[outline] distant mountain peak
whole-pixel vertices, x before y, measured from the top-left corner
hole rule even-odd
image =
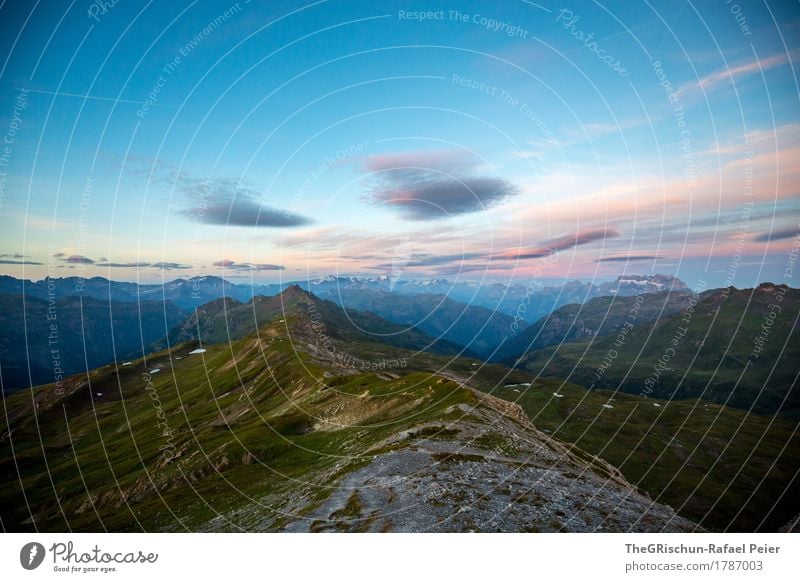
[[[276,300],[282,311],[287,313],[305,309],[312,304],[315,304],[321,301],[317,296],[306,290],[297,284],[292,284],[287,287],[277,296],[272,300]]]
[[[639,289],[646,292],[653,292],[670,290],[681,291],[685,291],[689,290],[688,286],[681,280],[671,275],[655,274],[625,274],[617,277],[614,281],[601,284],[597,287],[604,291],[609,291],[613,293],[616,289],[626,288],[631,291],[635,291]]]
[[[305,290],[298,284],[294,283],[286,287],[284,291],[280,295],[285,298],[296,297],[310,297],[313,295]]]

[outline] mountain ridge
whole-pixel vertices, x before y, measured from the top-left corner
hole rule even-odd
[[[612,389],[635,394],[640,393],[662,399],[702,397],[714,402],[764,413],[800,414],[800,397],[794,367],[780,364],[800,360],[800,342],[798,338],[798,314],[800,310],[800,290],[783,285],[764,283],[753,289],[738,290],[732,287],[697,293],[685,311],[657,321],[642,322],[630,330],[622,340],[613,336],[605,336],[551,346],[530,352],[520,358],[516,366],[544,377],[559,377],[583,386]],[[612,351],[614,356],[608,363],[603,362]]]
[[[0,421],[0,470],[9,485],[0,491],[3,527],[16,531],[100,531],[230,531],[662,531],[694,531],[697,526],[642,494],[607,463],[538,431],[519,408],[433,372],[371,372],[354,367],[334,369],[326,364],[331,354],[304,350],[305,334],[314,332],[306,319],[268,322],[256,333],[229,344],[217,344],[195,354],[196,342],[172,347],[124,367],[108,366],[67,380],[60,394],[52,384],[7,399],[7,414]],[[17,462],[27,468],[23,480],[12,479]],[[59,491],[39,486],[45,471]],[[86,462],[100,454],[105,463]]]
[[[456,302],[478,306],[522,319],[531,323],[558,307],[570,303],[581,303],[600,295],[633,295],[644,292],[657,292],[669,288],[680,290],[687,288],[683,282],[670,275],[621,275],[612,281],[601,282],[565,281],[559,285],[542,285],[537,282],[515,283],[455,281],[439,278],[424,280],[391,278],[386,276],[370,277],[355,277],[331,276],[315,280],[259,284],[236,284],[215,275],[203,275],[185,279],[180,277],[162,284],[141,284],[115,281],[100,277],[85,277],[47,278],[37,281],[24,280],[0,274],[0,292],[25,294],[44,298],[53,293],[57,296],[89,296],[99,299],[120,301],[157,300],[170,300],[182,309],[189,310],[222,296],[229,296],[244,302],[257,295],[276,295],[291,285],[297,285],[318,295],[324,295],[343,290],[367,289],[391,292],[398,295],[442,294]]]

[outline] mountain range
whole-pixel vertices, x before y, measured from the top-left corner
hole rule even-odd
[[[566,333],[564,342],[528,352],[516,359],[515,365],[538,376],[560,378],[591,388],[603,388],[668,400],[675,399],[699,398],[725,405],[763,413],[780,413],[800,417],[800,394],[796,364],[800,359],[800,342],[798,338],[798,319],[800,312],[800,290],[765,282],[756,288],[740,290],[732,287],[707,291],[691,297],[686,307],[675,313],[685,298],[670,303],[668,309],[657,319],[637,321],[625,331],[601,336],[592,334],[579,338]]]
[[[18,389],[59,380],[69,375],[92,369],[112,361],[141,357],[147,350],[147,346],[165,336],[167,331],[185,319],[186,314],[169,301],[111,302],[90,297],[64,297],[55,302],[31,296],[0,294],[0,376],[3,392],[11,392]]]
[[[0,492],[3,528],[18,531],[145,531],[518,531],[692,531],[698,526],[638,490],[608,463],[537,430],[519,406],[475,389],[467,378],[436,365],[425,373],[391,363],[415,357],[415,352],[373,341],[351,341],[347,331],[329,336],[331,350],[315,348],[321,325],[328,330],[339,322],[328,319],[334,309],[321,308],[319,319],[308,314],[321,301],[294,288],[284,293],[281,303],[290,307],[238,341],[199,348],[199,342],[184,343],[124,366],[106,366],[67,380],[60,391],[53,384],[6,398],[6,414],[0,422],[1,471],[5,485]],[[367,370],[350,362],[377,361],[387,364]],[[335,354],[347,352],[353,360],[343,360]]]
[[[34,282],[0,275],[0,293],[6,297],[8,332],[0,344],[0,377],[4,393],[51,380],[57,367],[63,375],[89,370],[117,359],[138,356],[164,348],[171,342],[197,338],[210,343],[235,339],[256,329],[264,313],[270,318],[277,307],[274,298],[283,290],[296,287],[313,290],[316,296],[336,302],[349,310],[346,315],[368,333],[384,334],[388,343],[438,352],[497,360],[496,351],[513,338],[534,313],[550,314],[550,308],[570,300],[581,301],[600,293],[623,296],[668,288],[684,289],[686,285],[670,276],[629,276],[598,285],[575,281],[560,287],[529,288],[521,285],[478,284],[437,279],[424,281],[392,281],[388,278],[330,277],[303,283],[257,285],[235,284],[214,276],[177,279],[160,285],[110,281],[100,277],[47,278]],[[58,312],[64,349],[60,366],[54,366],[48,338],[50,323],[43,303]],[[19,307],[27,297],[26,313]],[[459,303],[451,297],[459,297],[468,303]],[[503,305],[512,315],[501,312]]]
[[[544,347],[612,334],[639,323],[648,322],[671,316],[687,308],[691,300],[691,294],[683,290],[642,294],[631,296],[622,296],[616,295],[594,298],[583,304],[570,304],[557,309],[521,331],[501,348],[493,358],[498,361],[505,361],[513,365],[516,359],[525,354]]]
[[[413,295],[402,295],[381,290],[363,289],[339,289],[322,295],[346,308],[348,313],[355,311],[371,312],[391,321],[421,330],[435,337],[439,337],[463,346],[484,358],[490,358],[498,347],[515,334],[513,317],[479,306],[459,303],[443,295],[428,293]]]
[[[403,349],[453,355],[474,356],[474,353],[453,342],[430,336],[413,327],[408,328],[391,322],[369,312],[351,310],[346,312],[331,302],[317,298],[296,285],[292,285],[279,295],[270,297],[256,296],[245,304],[230,298],[217,299],[195,310],[193,314],[169,332],[167,340],[170,345],[198,339],[203,345],[233,341],[255,332],[266,322],[279,317],[304,317],[320,322],[316,340],[309,348],[324,351],[331,338],[350,343],[376,341]]]
[[[0,422],[0,469],[5,485],[0,492],[0,515],[5,529],[15,531],[243,531],[775,531],[786,527],[800,510],[796,469],[800,462],[797,422],[789,413],[774,417],[690,397],[627,394],[605,386],[583,387],[563,377],[543,377],[528,367],[543,351],[618,339],[627,313],[639,304],[630,344],[642,348],[635,328],[668,326],[690,307],[699,327],[710,327],[705,314],[715,305],[727,325],[727,304],[744,315],[745,298],[762,307],[753,317],[764,318],[780,292],[788,312],[794,308],[795,290],[762,284],[757,290],[727,291],[728,303],[720,303],[719,290],[697,295],[674,292],[601,299],[561,310],[554,323],[536,323],[556,344],[515,357],[518,368],[482,361],[445,340],[431,350],[432,337],[365,312],[345,310],[294,285],[276,297],[213,300],[171,328],[164,344],[131,361],[113,363],[4,398],[6,414]],[[577,321],[589,338],[571,342]],[[532,329],[519,348],[527,349]]]
[[[599,283],[574,281],[548,286],[536,281],[508,284],[494,282],[450,281],[446,279],[416,280],[397,280],[384,276],[369,278],[331,276],[320,279],[269,284],[235,284],[217,276],[203,276],[186,279],[180,278],[161,284],[141,284],[112,281],[101,277],[85,278],[76,277],[46,278],[36,282],[4,275],[0,276],[0,293],[29,295],[40,298],[78,296],[118,302],[147,300],[168,301],[185,310],[189,310],[219,298],[228,297],[245,302],[258,295],[273,296],[294,284],[321,297],[334,300],[341,293],[347,294],[353,291],[379,291],[400,295],[444,295],[455,301],[518,317],[532,323],[561,305],[584,302],[594,297],[606,295],[635,295],[672,289],[686,290],[685,284],[674,277],[656,274],[619,276],[616,280]]]

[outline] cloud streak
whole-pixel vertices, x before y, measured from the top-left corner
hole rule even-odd
[[[664,258],[663,256],[654,254],[629,254],[631,255],[626,255],[602,257],[595,260],[596,263],[617,262],[651,261]]]
[[[101,262],[99,263],[95,263],[95,266],[101,267],[112,268],[143,268],[150,267],[151,263],[144,262],[116,263],[117,262]]]
[[[506,251],[495,258],[503,260],[519,260],[543,258],[571,248],[588,244],[597,241],[620,236],[619,230],[615,228],[591,228],[546,241],[533,247],[522,247]]]
[[[756,242],[768,242],[792,238],[800,234],[800,228],[796,226],[774,230],[770,232],[761,234],[752,239]]]
[[[261,263],[251,263],[247,262],[241,263],[228,259],[225,259],[212,263],[212,266],[236,271],[278,271],[285,270],[284,266],[280,265]]]
[[[456,254],[412,253],[401,264],[403,269],[420,269],[442,275],[479,270],[504,270],[510,267],[502,266],[505,261],[522,261],[547,257],[572,248],[620,236],[620,231],[615,228],[589,228],[542,242],[536,245],[508,249],[497,253],[488,253],[484,251],[461,252]],[[388,255],[380,258],[384,261],[366,268],[375,271],[387,271],[397,268],[396,257]],[[642,260],[649,258],[661,258],[654,255],[627,255],[615,257],[606,257],[607,261]],[[395,259],[394,263],[389,261]]]
[[[154,268],[164,270],[181,270],[190,269],[192,265],[187,265],[179,263],[173,262],[160,262],[156,263],[153,263],[149,265],[150,268]]]
[[[44,263],[34,261],[22,260],[4,259],[0,259],[0,264],[9,265],[41,265]]]
[[[699,92],[709,92],[728,80],[735,84],[736,79],[780,66],[789,62],[794,59],[794,54],[779,53],[765,58],[751,61],[744,63],[712,73],[696,81],[687,83],[678,88],[675,94],[679,99],[689,94]]]
[[[181,270],[190,269],[192,265],[188,265],[176,262],[112,262],[103,257],[99,261],[83,255],[68,255],[62,252],[52,255],[60,261],[72,265],[77,265],[79,264],[102,268],[151,268],[163,270]],[[43,263],[27,263],[40,265]]]

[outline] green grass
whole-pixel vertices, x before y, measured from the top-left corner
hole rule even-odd
[[[796,432],[797,424],[784,418],[758,415],[696,399],[670,402],[601,390],[590,391],[575,385],[555,380],[541,380],[518,393],[509,388],[499,388],[492,393],[520,404],[537,427],[560,440],[576,444],[580,449],[600,457],[619,468],[627,479],[658,501],[671,506],[684,516],[712,530],[752,531],[758,528],[771,532],[786,523],[800,511],[800,480],[795,478],[800,470],[800,436]]]
[[[716,290],[705,295],[690,314],[683,312],[656,322],[639,322],[621,341],[617,334],[552,346],[528,353],[519,361],[519,367],[539,376],[564,379],[583,386],[624,391],[633,394],[644,394],[669,399],[703,398],[725,405],[768,414],[779,412],[788,418],[800,418],[800,391],[796,390],[797,370],[796,362],[800,360],[800,343],[795,322],[800,305],[800,290],[765,284],[754,290]],[[760,353],[754,354],[754,338],[758,337],[766,321],[770,321],[768,336]],[[654,367],[667,354],[666,368],[654,373]]]
[[[10,438],[4,415],[0,428],[4,485],[0,497],[4,527],[14,530],[33,530],[25,502],[32,508],[39,530],[50,531],[108,529],[114,531],[197,529],[221,512],[244,507],[254,499],[305,494],[311,502],[330,493],[331,476],[358,467],[374,455],[366,451],[398,431],[429,422],[446,420],[445,409],[457,403],[476,403],[473,393],[427,372],[411,372],[395,379],[382,379],[371,373],[331,378],[329,372],[302,353],[298,356],[287,341],[263,341],[261,349],[252,336],[232,344],[211,346],[205,354],[187,356],[194,344],[180,346],[172,352],[183,359],[170,361],[165,351],[115,371],[111,365],[91,372],[87,378],[74,378],[64,398],[55,398],[53,385],[33,390],[38,403],[38,429],[32,413],[31,390],[16,394],[4,401],[12,430]],[[163,369],[151,378],[165,421],[175,436],[165,438],[142,373],[159,365]],[[172,443],[181,454],[174,461],[164,464],[159,447]],[[281,524],[280,507],[263,510]],[[92,509],[87,491],[91,492],[98,514]],[[92,402],[90,394],[103,393]]]

